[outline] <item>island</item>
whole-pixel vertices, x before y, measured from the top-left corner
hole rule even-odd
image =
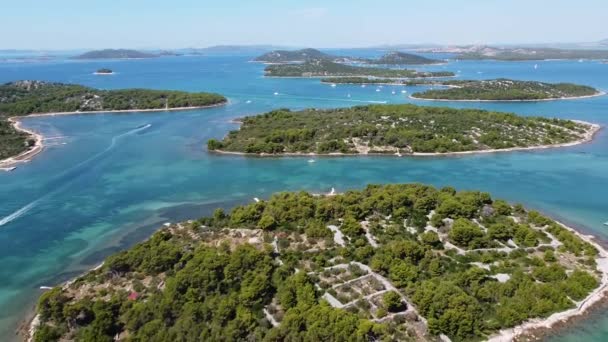
[[[411,98],[433,100],[458,101],[528,101],[551,100],[584,98],[602,95],[603,93],[592,87],[567,83],[556,83],[556,84],[533,81],[522,81],[506,79],[496,79],[492,80],[454,80],[435,82],[435,85],[449,86],[447,89],[434,89],[412,94]]]
[[[393,78],[371,77],[354,76],[352,77],[334,77],[322,78],[321,81],[322,83],[333,84],[341,84],[364,85],[386,85],[405,86],[428,85],[443,85],[443,81],[437,80],[411,79],[397,79]]]
[[[590,59],[604,59],[608,58],[608,50],[574,49],[563,49],[539,47],[503,47],[481,46],[466,46],[464,47],[448,48],[432,49],[427,51],[452,53],[456,53],[456,59],[465,60],[488,60],[511,61],[546,60],[567,60]]]
[[[0,85],[0,169],[10,170],[18,163],[28,160],[42,150],[42,137],[38,134],[22,128],[18,117],[27,115],[31,116],[69,114],[112,112],[156,111],[179,110],[209,107],[225,104],[228,100],[222,95],[210,93],[191,93],[180,91],[140,89],[108,90],[101,90],[78,85],[27,80]]]
[[[115,73],[110,69],[106,68],[100,68],[102,69],[98,69],[94,74],[99,75],[110,75]]]
[[[589,141],[599,129],[598,125],[583,122],[535,117],[524,117],[513,114],[471,109],[458,109],[409,105],[370,105],[350,108],[328,109],[311,109],[295,112],[286,109],[276,110],[265,114],[239,119],[240,129],[232,131],[222,140],[210,139],[207,144],[208,150],[213,152],[269,156],[284,155],[302,156],[315,155],[361,155],[380,154],[424,156],[431,155],[477,153],[520,150],[573,145]]]
[[[426,57],[414,54],[401,52],[397,51],[393,51],[388,53],[377,59],[368,59],[367,63],[371,64],[386,65],[418,65],[441,64],[445,62],[440,60],[427,58]]]
[[[453,187],[436,188],[420,184],[377,185],[333,195],[315,195],[305,192],[275,194],[268,199],[236,207],[229,212],[217,208],[210,217],[173,224],[167,224],[146,241],[109,257],[101,265],[81,276],[47,291],[40,297],[31,327],[34,341],[170,341],[434,341],[450,339],[454,341],[510,340],[552,326],[583,313],[601,300],[607,289],[607,251],[590,238],[536,211],[492,197],[488,193],[477,191],[456,191]]]
[[[315,49],[307,48],[308,49],[292,50],[275,50],[264,54],[254,59],[255,62],[259,62],[271,64],[272,63],[289,63],[306,62],[306,61],[323,59],[332,61],[338,58],[338,57],[327,54]]]
[[[425,72],[412,70],[364,67],[355,66],[334,62],[327,60],[321,59],[308,61],[304,63],[292,64],[284,64],[268,65],[265,69],[265,76],[270,77],[329,77],[352,76],[369,76],[389,78],[418,78],[441,77],[452,77],[456,74],[452,72]]]
[[[153,58],[158,57],[161,55],[151,53],[134,50],[124,49],[106,49],[102,50],[96,50],[87,52],[70,58],[75,59],[136,59]]]

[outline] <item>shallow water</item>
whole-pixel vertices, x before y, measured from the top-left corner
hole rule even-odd
[[[592,143],[569,148],[472,156],[432,158],[358,157],[318,158],[316,163],[308,163],[306,158],[253,158],[207,154],[204,147],[207,138],[220,138],[236,126],[230,119],[283,107],[293,108],[350,106],[376,102],[433,104],[409,99],[399,91],[415,92],[419,87],[385,87],[378,93],[375,87],[340,85],[334,88],[312,80],[262,78],[263,65],[248,62],[248,56],[216,57],[173,57],[145,60],[91,62],[60,60],[32,63],[0,63],[0,83],[24,78],[77,83],[108,89],[135,87],[219,92],[229,97],[230,104],[221,108],[175,112],[119,114],[98,114],[29,118],[24,121],[25,125],[54,138],[46,141],[48,147],[31,162],[10,173],[0,173],[0,308],[0,337],[11,340],[16,323],[33,307],[41,285],[54,285],[98,264],[105,256],[144,239],[162,224],[206,215],[217,207],[228,207],[283,190],[329,191],[333,186],[339,191],[362,187],[369,183],[418,182],[489,191],[495,196],[536,208],[608,241],[608,228],[602,225],[608,218],[608,134],[603,129]],[[458,62],[421,69],[459,71],[460,78],[509,78],[576,82],[608,90],[608,66],[593,62],[485,62]],[[470,107],[578,119],[608,125],[608,97],[576,100],[530,103],[440,103],[456,107]],[[604,309],[593,314],[592,318],[561,333],[561,340],[602,341],[608,339],[608,318]],[[96,76],[91,73],[101,67],[109,67],[118,74],[109,76]]]

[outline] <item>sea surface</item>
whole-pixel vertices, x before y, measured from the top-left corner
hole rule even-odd
[[[237,128],[232,119],[280,108],[341,107],[379,103],[415,103],[430,106],[432,102],[411,100],[406,96],[422,87],[385,86],[378,92],[374,86],[339,85],[333,88],[314,79],[263,78],[263,65],[249,62],[254,56],[186,56],[139,60],[79,61],[57,58],[42,61],[6,59],[0,63],[0,82],[28,79],[76,83],[106,89],[137,87],[218,92],[227,96],[231,103],[220,108],[174,112],[81,115],[27,118],[23,124],[47,136],[45,150],[32,161],[9,173],[0,173],[0,334],[0,340],[15,340],[14,330],[33,308],[43,286],[53,286],[98,265],[105,257],[145,239],[163,224],[207,215],[218,207],[228,208],[278,191],[307,190],[313,192],[328,192],[333,186],[338,191],[361,188],[370,183],[421,182],[438,186],[451,185],[461,189],[477,189],[490,192],[497,197],[538,209],[604,241],[608,241],[608,191],[608,133],[603,129],[592,143],[561,149],[452,157],[318,157],[315,163],[308,163],[306,158],[257,158],[208,154],[204,145],[209,138],[221,138],[229,131]],[[462,79],[508,78],[557,82],[576,82],[608,91],[608,65],[593,61],[504,62],[471,61],[419,68],[426,70],[452,70]],[[587,99],[525,103],[440,103],[436,105],[477,108],[582,120],[608,125],[608,96]],[[608,341],[608,307],[604,307],[549,339],[559,341]],[[380,55],[382,51],[335,51],[347,55]],[[111,68],[116,75],[97,76],[92,73],[101,66]]]

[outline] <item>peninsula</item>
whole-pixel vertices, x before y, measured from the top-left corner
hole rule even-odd
[[[581,98],[602,95],[603,93],[592,87],[567,83],[558,83],[556,84],[532,81],[521,81],[506,79],[496,79],[492,80],[453,80],[436,82],[435,84],[439,85],[450,86],[446,89],[434,89],[412,94],[412,98],[434,100],[463,101],[528,101],[549,100]]]
[[[269,77],[330,77],[353,76],[369,76],[389,78],[417,78],[440,77],[451,77],[455,75],[453,72],[424,72],[411,70],[365,67],[361,67],[343,64],[321,59],[308,61],[304,63],[292,64],[284,64],[270,65],[265,68],[265,75]]]
[[[512,114],[470,109],[455,109],[440,107],[423,107],[412,105],[371,105],[348,108],[319,110],[313,109],[295,112],[286,109],[278,110],[257,116],[246,117],[240,120],[242,124],[239,130],[232,131],[221,141],[213,139],[208,141],[208,150],[218,152],[258,155],[357,155],[380,154],[407,155],[432,155],[505,151],[573,145],[591,140],[599,126],[583,122],[535,117],[523,117]]]
[[[72,59],[132,59],[153,58],[161,56],[158,54],[149,53],[135,50],[121,49],[105,49],[103,50],[95,50],[91,51],[72,57]]]
[[[167,225],[146,241],[110,257],[99,267],[42,295],[30,330],[35,341],[99,340],[174,341],[210,340],[311,341],[434,341],[448,337],[454,341],[497,339],[510,340],[537,328],[546,327],[582,313],[602,298],[607,288],[607,252],[589,238],[537,212],[493,198],[487,193],[476,191],[457,191],[449,186],[439,189],[419,184],[369,185],[364,190],[329,196],[316,196],[305,192],[276,194],[268,199],[237,207],[228,213],[219,208],[210,216],[197,220]]]
[[[152,111],[175,110],[197,108],[219,105],[226,103],[227,99],[221,95],[210,93],[191,93],[179,91],[152,90],[146,89],[100,90],[79,85],[26,80],[13,82],[0,85],[0,168],[10,168],[16,163],[28,160],[42,149],[42,137],[36,133],[28,131],[20,127],[18,117],[29,115],[48,115],[90,113],[122,111]]]

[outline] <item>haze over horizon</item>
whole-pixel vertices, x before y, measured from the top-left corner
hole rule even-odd
[[[469,0],[457,3],[447,0],[438,0],[434,2],[406,3],[395,0],[375,2],[336,0],[331,3],[315,0],[305,2],[269,0],[263,4],[239,0],[227,0],[219,4],[205,5],[193,0],[184,0],[170,3],[157,0],[134,0],[118,3],[110,3],[97,0],[84,2],[73,0],[60,0],[42,3],[31,0],[4,0],[0,31],[9,33],[0,37],[0,49],[170,48],[201,47],[217,45],[269,44],[284,46],[339,47],[362,47],[389,44],[514,44],[592,42],[608,38],[608,32],[603,24],[608,8],[608,3],[598,0],[558,1],[540,0],[532,2],[521,0],[505,2],[481,0]]]

